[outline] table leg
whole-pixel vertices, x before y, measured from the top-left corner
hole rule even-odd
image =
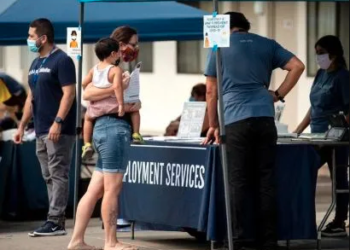
[[[332,150],[332,184],[332,201],[327,211],[318,228],[317,237],[317,249],[321,250],[321,232],[330,215],[334,209],[336,204],[336,167],[335,146]]]
[[[290,240],[288,238],[286,241],[286,248],[289,250],[290,248]]]
[[[135,238],[135,223],[133,220],[131,223],[131,239],[134,240]]]

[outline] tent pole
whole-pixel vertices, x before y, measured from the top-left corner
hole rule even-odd
[[[83,33],[84,13],[84,3],[80,3],[80,9],[79,26],[81,33],[80,47],[81,49],[81,55],[78,59],[78,86],[76,98],[77,102],[76,123],[76,133],[75,156],[75,165],[74,196],[74,206],[73,210],[74,224],[75,224],[77,205],[78,205],[78,199],[79,185],[81,170],[81,142],[80,137],[82,129],[81,109],[82,81],[82,73],[83,45],[84,37]]]
[[[217,80],[218,89],[218,114],[220,130],[221,144],[220,142],[221,159],[223,171],[224,187],[225,197],[225,201],[227,229],[227,237],[229,250],[234,250],[233,242],[232,225],[232,221],[230,197],[230,192],[228,180],[228,172],[226,148],[226,138],[224,118],[223,105],[222,82],[222,76],[221,71],[222,73],[221,57],[220,48],[217,48],[216,55]],[[218,0],[213,0],[214,13],[215,12],[219,13]]]

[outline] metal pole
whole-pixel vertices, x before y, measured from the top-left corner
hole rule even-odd
[[[222,70],[221,59],[220,48],[217,48],[216,55],[217,80],[218,90],[218,114],[220,130],[221,144],[220,142],[221,158],[223,173],[225,197],[226,218],[227,222],[227,232],[228,244],[229,250],[233,250],[234,248],[233,244],[232,223],[231,209],[230,198],[230,192],[227,172],[228,174],[226,147],[226,137],[224,119],[223,105],[222,82],[222,73],[221,75]],[[213,0],[214,12],[219,12],[218,4],[218,0]]]
[[[81,55],[78,59],[78,86],[76,98],[77,102],[76,123],[76,133],[75,156],[75,170],[74,193],[74,207],[73,214],[74,222],[75,224],[77,206],[78,204],[78,199],[79,185],[81,170],[81,142],[80,137],[82,129],[81,112],[82,78],[82,70],[83,48],[83,38],[84,8],[84,3],[80,3],[80,9],[79,26],[81,33],[80,47],[81,49]]]

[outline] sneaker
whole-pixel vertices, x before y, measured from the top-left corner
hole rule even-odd
[[[347,233],[345,228],[345,224],[344,222],[340,223],[336,223],[334,220],[333,222],[329,223],[326,227],[321,233],[322,236],[325,237],[347,237]]]
[[[94,150],[91,144],[92,143],[85,143],[85,144],[82,148],[82,160],[86,160],[90,159],[93,155],[94,154]]]
[[[28,235],[32,237],[39,236],[53,236],[66,235],[67,233],[65,230],[65,228],[50,221],[46,221],[44,224],[33,232],[29,233]]]
[[[144,143],[143,136],[142,138],[141,134],[137,133],[133,133],[132,138],[134,143],[138,143],[142,144]]]

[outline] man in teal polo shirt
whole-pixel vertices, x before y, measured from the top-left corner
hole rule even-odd
[[[290,52],[273,40],[249,32],[250,24],[243,14],[235,12],[229,12],[231,33],[230,40],[230,47],[221,49],[222,60],[222,72],[216,72],[216,52],[209,53],[208,64],[205,72],[207,88],[207,100],[209,120],[209,129],[205,143],[209,143],[211,140],[220,141],[218,129],[217,110],[217,74],[222,74],[224,113],[228,162],[228,170],[233,218],[234,232],[238,249],[244,247],[244,243],[248,236],[247,222],[251,216],[257,218],[255,224],[258,230],[256,235],[258,249],[275,249],[277,245],[277,227],[274,179],[275,158],[277,135],[274,119],[274,103],[284,98],[296,84],[304,69],[304,64]],[[269,91],[269,87],[272,73],[275,68],[280,68],[288,72],[285,79],[276,91]],[[249,214],[245,201],[253,192],[255,213]]]

